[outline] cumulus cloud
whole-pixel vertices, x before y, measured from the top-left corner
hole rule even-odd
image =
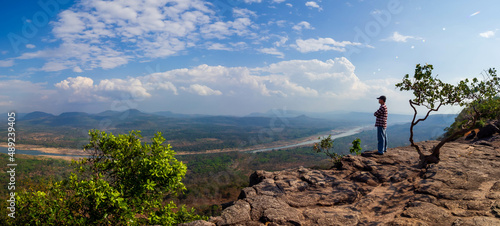
[[[146,99],[163,92],[181,96],[185,92],[205,96],[242,95],[240,96],[254,95],[282,97],[296,96],[307,97],[340,97],[350,99],[355,99],[361,97],[369,90],[369,86],[361,81],[354,73],[355,68],[350,61],[345,58],[338,58],[325,61],[315,60],[299,60],[283,61],[259,68],[212,66],[203,64],[193,68],[181,68],[134,78],[120,79],[104,79],[97,82],[90,78],[81,76],[68,78],[54,85],[58,90],[65,93],[69,102],[111,101],[112,97],[116,98],[123,94],[128,95],[136,99]]]
[[[310,25],[311,24],[305,21],[303,21],[293,26],[292,29],[297,30],[295,31],[300,31],[304,29],[315,29]]]
[[[393,33],[392,36],[386,38],[381,40],[381,41],[385,41],[402,42],[406,42],[410,39],[420,40],[423,38],[412,36],[408,36],[402,35],[398,32],[397,31]]]
[[[207,86],[198,84],[193,84],[189,86],[189,88],[182,87],[182,89],[192,93],[194,93],[201,96],[220,95],[222,95],[222,92],[218,90],[214,90]]]
[[[217,104],[224,103],[231,107],[224,108],[224,111],[240,112],[245,111],[267,110],[279,103],[292,109],[305,110],[312,108],[324,110],[336,110],[346,107],[363,106],[364,103],[373,103],[373,97],[384,94],[390,96],[398,95],[392,87],[396,81],[380,80],[363,81],[355,73],[355,66],[347,59],[342,57],[328,60],[296,60],[282,61],[263,67],[234,67],[202,65],[190,68],[182,68],[159,72],[137,77],[101,79],[92,78],[83,76],[69,77],[54,84],[36,84],[26,81],[13,80],[0,82],[0,109],[8,110],[10,104],[19,110],[31,111],[36,110],[45,110],[52,111],[56,108],[77,110],[80,105],[82,110],[100,107],[96,111],[108,110],[113,107],[114,102],[124,100],[129,107],[139,106],[158,107],[164,110],[172,106],[179,111],[213,112],[219,114],[225,114]],[[399,96],[391,98],[394,102]],[[10,95],[15,90],[16,96]],[[332,103],[326,107],[325,102]],[[207,107],[207,103],[214,108]],[[159,101],[162,105],[158,106]]]
[[[494,37],[496,32],[491,30],[489,31],[488,31],[478,34],[482,37],[485,38],[489,38]]]
[[[331,38],[319,38],[317,39],[310,39],[304,40],[300,39],[296,40],[296,44],[294,46],[297,50],[303,53],[321,51],[330,51],[328,50],[343,52],[347,49],[344,48],[347,46],[358,46],[362,45],[359,43],[347,41],[338,42]]]
[[[225,39],[229,36],[236,35],[251,35],[249,28],[252,24],[252,21],[248,18],[238,18],[233,21],[224,22],[220,21],[205,26],[201,28],[201,34],[206,38],[211,39],[209,38]]]
[[[181,69],[172,70],[160,73],[155,73],[139,78],[145,84],[155,84],[165,82],[171,82],[173,86],[181,87],[180,90],[201,95],[230,95],[253,96],[257,94],[263,97],[271,96],[278,97],[289,97],[293,96],[306,97],[340,97],[350,99],[355,99],[361,97],[369,90],[369,86],[362,82],[354,73],[355,68],[350,61],[345,58],[338,58],[325,61],[315,60],[300,60],[282,61],[262,68],[230,67],[202,65],[189,69],[185,68]]]
[[[93,79],[86,77],[79,76],[77,77],[70,77],[54,85],[59,89],[68,93],[68,102],[91,102],[96,101],[100,102],[105,101],[110,101],[114,97],[119,97],[123,93],[129,94],[132,97],[137,99],[150,97],[151,96],[147,91],[140,80],[136,78],[130,78],[126,80],[122,79],[105,79],[100,81],[99,84],[94,85]]]
[[[320,12],[322,9],[318,4],[318,3],[311,1],[309,1],[305,3],[306,6],[312,8],[317,8]]]
[[[235,8],[233,12],[234,20],[223,20],[217,17],[212,5],[202,0],[175,0],[167,2],[163,1],[116,1],[91,0],[79,2],[58,14],[57,20],[51,23],[53,27],[52,32],[54,39],[61,42],[58,46],[37,51],[22,54],[18,59],[46,58],[47,62],[42,66],[41,71],[58,71],[78,67],[82,70],[91,70],[97,68],[109,69],[124,65],[136,59],[145,60],[167,57],[203,43],[205,39],[225,39],[232,36],[250,37],[256,35],[251,31],[254,24],[249,17],[256,17],[256,13],[247,9]],[[250,2],[260,2],[260,0],[246,0]],[[27,44],[28,48],[33,46]]]
[[[31,49],[36,48],[36,46],[32,44],[28,44],[27,43],[26,48]]]

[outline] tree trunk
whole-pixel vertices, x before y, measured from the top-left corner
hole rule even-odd
[[[462,136],[469,131],[474,127],[479,117],[479,113],[476,113],[474,116],[472,121],[467,128],[464,128],[456,132],[444,139],[440,141],[437,145],[432,148],[432,154],[428,155],[425,155],[420,157],[421,161],[420,166],[425,167],[429,164],[435,164],[439,163],[440,159],[440,150],[444,145],[444,144],[449,142],[459,136]]]

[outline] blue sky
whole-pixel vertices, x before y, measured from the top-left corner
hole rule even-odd
[[[397,91],[394,86],[404,75],[413,73],[415,64],[431,63],[442,80],[453,84],[464,78],[480,77],[483,70],[500,66],[500,16],[497,11],[500,5],[498,1],[473,1],[327,0],[298,1],[286,0],[198,0],[158,1],[42,0],[36,1],[2,1],[0,17],[0,111],[15,111],[20,112],[43,111],[56,114],[71,111],[95,112],[135,108],[145,112],[164,111],[211,114],[240,115],[276,109],[320,112],[341,110],[372,112],[378,108],[377,96],[386,94],[390,111],[396,113],[411,113],[411,108],[407,105],[410,94]],[[457,109],[444,109],[441,113],[456,113]]]

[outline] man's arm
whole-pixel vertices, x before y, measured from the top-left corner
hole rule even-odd
[[[375,117],[379,117],[382,113],[383,110],[381,105],[380,107],[374,114]]]

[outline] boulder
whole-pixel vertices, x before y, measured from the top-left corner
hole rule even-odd
[[[477,138],[480,139],[488,138],[493,136],[495,133],[499,133],[500,131],[500,129],[492,122],[490,122],[482,128],[481,128],[477,134]]]

